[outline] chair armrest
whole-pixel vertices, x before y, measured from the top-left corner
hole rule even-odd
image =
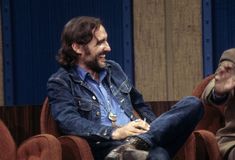
[[[53,160],[62,160],[62,152],[60,143],[58,140],[58,139],[51,135],[47,134],[41,134],[32,137],[24,141],[19,147],[17,151],[17,159],[21,160],[26,159],[34,159]]]
[[[174,158],[176,160],[176,159],[193,160],[222,160],[222,157],[219,150],[217,142],[215,136],[212,132],[204,130],[197,130],[192,133],[187,140],[180,150],[178,152]]]
[[[83,138],[76,136],[60,136],[58,138],[61,144],[62,148],[62,155],[63,159],[70,160],[80,160],[78,159],[85,160],[94,160],[90,147],[87,141]]]
[[[222,155],[220,153],[216,138],[215,136],[212,132],[204,130],[197,130],[199,131],[194,131],[193,134],[195,135],[196,145],[196,155],[197,159],[204,160],[202,159],[213,160],[222,160]]]

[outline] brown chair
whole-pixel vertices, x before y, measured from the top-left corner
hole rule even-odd
[[[54,136],[46,134],[42,134],[31,137],[23,142],[17,149],[17,147],[14,140],[5,124],[4,124],[2,120],[0,120],[0,160],[61,160],[62,158],[62,153],[60,143]]]
[[[215,136],[216,131],[222,127],[224,126],[223,106],[219,107],[214,107],[210,105],[204,105],[203,107],[205,112],[203,117],[199,122],[195,129],[194,133],[195,137],[195,150],[196,159],[201,160],[222,160],[222,156],[221,156]],[[197,96],[195,97],[201,98],[203,92],[208,83],[214,78],[214,75],[209,75],[200,82],[194,89],[192,93],[192,95]]]
[[[41,133],[46,133],[51,134],[57,137],[61,143],[62,149],[62,159],[65,160],[93,160],[94,158],[91,151],[90,147],[86,140],[80,137],[71,135],[61,136],[61,134],[59,131],[56,123],[52,117],[50,110],[49,104],[48,102],[48,98],[46,98],[43,104],[41,113],[40,118],[40,125]]]
[[[202,119],[198,124],[196,128],[196,130],[203,129],[205,129],[215,134],[217,130],[224,126],[224,117],[223,112],[224,106],[216,107],[209,105],[204,105],[204,109],[205,113]],[[201,98],[203,92],[208,83],[214,78],[214,75],[209,75],[200,82],[194,89],[192,95],[197,96],[195,97]]]

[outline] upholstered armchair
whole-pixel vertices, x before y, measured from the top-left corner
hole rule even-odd
[[[217,130],[224,126],[224,117],[223,112],[224,106],[215,107],[210,105],[204,105],[205,114],[204,115],[202,119],[198,124],[196,128],[196,130],[203,129],[207,130],[215,134]],[[210,75],[203,79],[194,89],[192,93],[192,95],[197,96],[195,97],[201,98],[203,92],[208,83],[214,78],[214,75]]]
[[[40,118],[40,125],[41,133],[46,133],[51,134],[57,137],[61,143],[62,149],[62,159],[65,160],[92,160],[94,159],[89,145],[86,140],[80,137],[71,135],[61,136],[60,131],[59,131],[56,123],[52,117],[50,110],[49,104],[48,102],[48,98],[46,98],[43,104],[41,113]]]
[[[196,139],[195,137],[196,151],[197,159],[200,160],[221,160],[222,158],[221,154],[220,154],[217,142],[215,136],[217,130],[224,126],[224,117],[223,112],[224,106],[216,107],[209,105],[204,105],[204,110],[205,112],[203,117],[196,127],[196,128],[194,132]],[[192,95],[196,96],[199,98],[201,98],[203,92],[208,83],[214,78],[214,74],[206,77],[193,89]]]
[[[60,143],[54,136],[46,134],[42,134],[31,137],[23,142],[22,143],[18,148],[10,132],[1,119],[0,122],[0,160],[61,160],[62,158],[62,154],[61,147]]]

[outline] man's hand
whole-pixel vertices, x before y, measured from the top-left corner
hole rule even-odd
[[[233,63],[229,61],[225,61],[221,63],[217,70],[215,74],[215,86],[214,90],[216,95],[221,96],[231,91],[235,86],[235,67],[234,63]]]
[[[146,132],[150,129],[150,125],[144,121],[140,119],[137,119],[137,120],[129,122],[129,123],[121,127],[116,129],[112,134],[112,139],[116,140],[120,140],[128,137],[129,136],[138,135]]]

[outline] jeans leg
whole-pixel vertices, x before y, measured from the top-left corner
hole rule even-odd
[[[201,102],[198,98],[191,96],[189,96],[184,98],[177,103],[168,111],[164,113],[153,121],[150,125],[150,130],[146,133],[142,134],[137,137],[139,137],[146,141],[149,145],[153,147],[156,146],[160,146],[166,149],[172,158],[172,155],[173,157],[176,151],[182,146],[197,124],[202,117],[204,112],[203,110],[203,106]]]
[[[160,147],[156,147],[152,148],[149,152],[149,156],[148,154],[147,160],[169,160],[171,159],[169,155],[168,154],[168,153],[164,148]]]

